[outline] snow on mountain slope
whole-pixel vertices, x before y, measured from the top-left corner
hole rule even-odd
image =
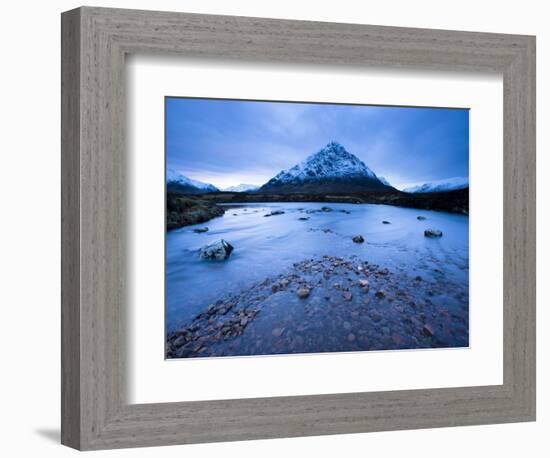
[[[219,189],[214,186],[214,185],[191,179],[171,169],[168,169],[166,177],[168,190],[176,191],[184,193],[192,193],[196,194],[198,193],[219,192]]]
[[[354,155],[348,152],[343,146],[336,142],[331,142],[318,152],[308,157],[300,163],[287,170],[283,170],[260,188],[260,192],[301,192],[314,193],[337,192],[351,192],[381,190],[392,190],[393,188],[384,183],[359,159]]]
[[[441,192],[462,189],[469,187],[469,181],[468,177],[455,177],[451,178],[438,180],[407,188],[403,189],[403,192],[414,193],[418,193]]]
[[[240,184],[236,186],[233,186],[223,189],[223,191],[232,192],[250,192],[255,191],[259,189],[259,186],[250,184]]]
[[[385,177],[379,176],[378,177],[378,178],[381,182],[387,186],[392,186]]]

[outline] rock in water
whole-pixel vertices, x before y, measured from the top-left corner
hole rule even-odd
[[[388,221],[384,220],[383,222],[382,220],[382,224],[392,224]]]
[[[208,227],[202,227],[204,228],[199,228],[193,229],[193,232],[198,233],[204,233],[208,231],[209,230]]]
[[[353,242],[358,243],[363,243],[365,241],[363,236],[361,235],[357,235],[352,238]]]
[[[264,215],[264,217],[266,217],[280,215],[284,214],[285,212],[281,210],[274,210],[269,213]]]
[[[442,231],[435,229],[426,229],[424,232],[424,236],[433,238],[440,237],[443,235]]]
[[[209,244],[205,246],[200,249],[200,255],[201,259],[208,260],[224,260],[228,258],[234,249],[233,246],[223,239],[220,239]]]
[[[303,299],[307,298],[310,294],[311,290],[308,288],[300,288],[299,290],[298,288],[297,294],[299,298]]]
[[[424,216],[419,215],[418,217],[417,215],[417,220],[424,221],[422,220],[426,220],[426,217]]]

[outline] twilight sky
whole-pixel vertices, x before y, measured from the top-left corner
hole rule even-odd
[[[468,177],[469,164],[469,111],[461,109],[421,108],[261,102],[176,98],[166,98],[166,143],[167,167],[188,177],[224,188],[242,183],[262,185],[282,170],[291,167],[322,148],[330,141],[337,141],[359,158],[379,176],[383,176],[394,186],[400,188],[453,177]]]

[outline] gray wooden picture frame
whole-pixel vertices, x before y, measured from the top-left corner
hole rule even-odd
[[[527,421],[535,420],[535,37],[529,36],[235,17],[84,7],[62,13],[62,443],[81,450],[317,435]],[[126,239],[125,56],[136,52],[212,58],[256,60],[274,62],[497,72],[503,75],[504,87],[504,372],[502,385],[450,388],[134,405],[127,403],[125,365],[127,246]]]

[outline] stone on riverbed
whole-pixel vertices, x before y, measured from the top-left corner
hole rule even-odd
[[[299,298],[303,299],[307,298],[310,294],[311,290],[308,288],[300,288],[299,290],[298,288],[297,294]]]
[[[204,233],[208,231],[210,229],[207,227],[201,227],[203,228],[199,228],[193,229],[193,232],[198,233]]]
[[[424,236],[427,237],[434,238],[438,237],[442,237],[443,234],[442,231],[435,229],[426,229],[424,232]]]
[[[357,235],[352,238],[353,242],[358,243],[363,243],[365,240],[363,236],[361,235]]]
[[[435,332],[433,328],[430,324],[425,324],[423,328],[423,333],[427,336],[434,336]]]
[[[206,260],[224,260],[228,258],[231,254],[233,250],[233,246],[223,239],[220,239],[209,244],[205,246],[200,249],[200,255],[201,259]]]

